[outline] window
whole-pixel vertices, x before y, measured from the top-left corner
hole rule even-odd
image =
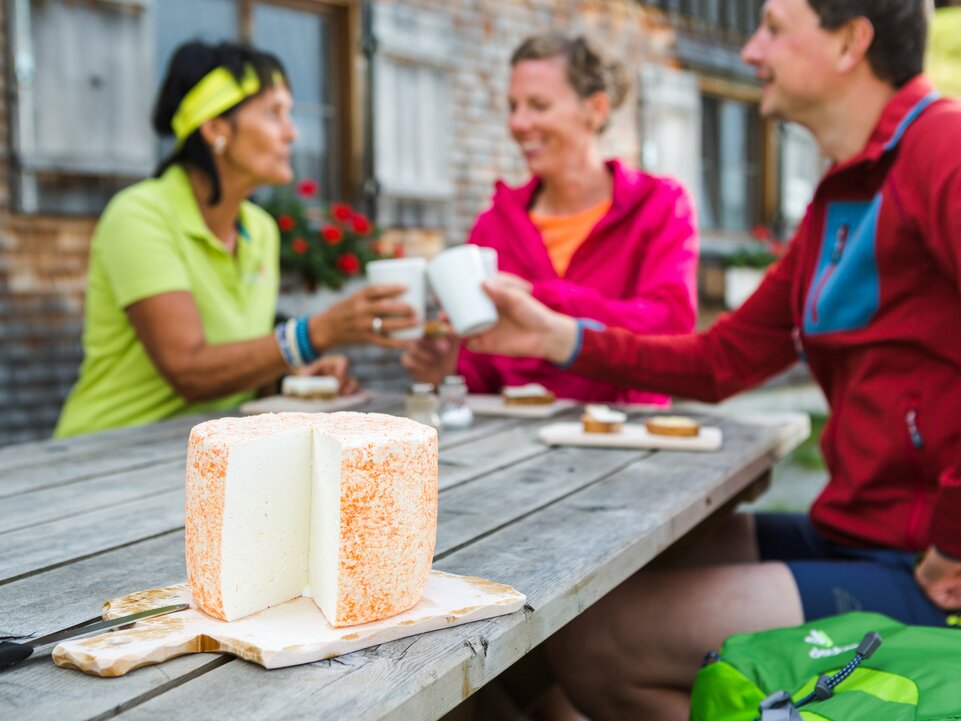
[[[450,130],[449,88],[450,72],[454,57],[452,17],[400,5],[376,7],[373,26],[379,49],[374,61],[375,173],[379,184],[378,217],[385,225],[439,228],[445,223],[448,203],[453,193],[449,164]]]
[[[15,78],[13,111],[14,209],[26,213],[97,214],[117,189],[150,174],[173,142],[158,142],[149,123],[154,98],[173,50],[188,39],[247,41],[280,57],[290,76],[296,102],[294,116],[301,135],[294,147],[293,165],[298,176],[318,179],[325,199],[344,198],[352,180],[346,167],[351,130],[346,115],[349,59],[344,38],[347,10],[340,5],[296,2],[282,3],[249,0],[14,0],[9,25]]]
[[[15,205],[24,212],[85,212],[91,205],[100,206],[114,190],[117,178],[141,176],[149,172],[154,157],[149,131],[152,48],[148,3],[126,0],[74,3],[16,0],[10,22],[16,96],[12,112]]]
[[[737,33],[750,33],[756,24],[759,16],[763,0],[656,0],[648,3],[668,12],[679,15],[697,23],[699,27],[715,32],[722,31],[733,31]]]
[[[701,162],[700,223],[703,230],[748,231],[755,226],[764,222],[763,211],[762,161],[764,138],[761,121],[755,104],[723,97],[706,94],[702,97],[701,136]]]

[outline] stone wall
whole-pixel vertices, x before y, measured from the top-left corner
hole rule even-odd
[[[449,243],[464,239],[476,214],[488,203],[493,182],[500,177],[516,183],[525,178],[523,164],[506,130],[508,65],[510,52],[526,35],[555,29],[588,34],[625,63],[635,77],[642,62],[662,61],[669,55],[673,34],[659,14],[631,0],[403,0],[406,5],[452,15],[459,51],[452,77],[453,149],[450,160],[456,191],[445,233]],[[75,379],[81,358],[82,305],[88,247],[94,219],[15,215],[10,212],[10,154],[6,78],[6,3],[0,3],[0,445],[42,437],[50,434],[66,394]],[[605,154],[638,162],[637,91],[631,91],[602,140]],[[395,355],[369,348],[352,351],[357,376],[371,387],[401,388],[406,382]],[[393,0],[378,0],[379,4],[389,5]]]

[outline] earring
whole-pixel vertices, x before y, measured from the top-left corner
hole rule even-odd
[[[213,146],[213,152],[217,155],[221,155],[224,151],[226,147],[227,141],[226,136],[217,136],[214,141]]]

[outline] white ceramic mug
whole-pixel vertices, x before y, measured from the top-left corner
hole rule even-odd
[[[428,265],[427,272],[430,283],[456,334],[463,337],[478,334],[492,327],[497,322],[497,314],[493,303],[482,288],[482,282],[488,277],[481,249],[473,245],[463,245],[443,251],[433,258]]]
[[[482,256],[485,270],[488,278],[494,277],[498,272],[498,253],[494,248],[478,246]]]
[[[423,258],[401,258],[399,259],[386,259],[369,262],[366,267],[366,275],[370,284],[401,284],[406,286],[407,290],[396,298],[413,308],[421,322],[417,326],[389,333],[392,338],[404,340],[413,340],[421,338],[424,333],[424,320],[426,308],[426,287],[425,274],[427,263]]]

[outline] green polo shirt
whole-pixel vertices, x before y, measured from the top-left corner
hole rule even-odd
[[[188,404],[160,375],[131,326],[124,309],[136,301],[171,291],[190,291],[200,312],[207,343],[214,344],[246,340],[268,335],[273,325],[279,281],[279,234],[273,219],[255,204],[244,202],[240,211],[240,235],[235,253],[231,255],[205,224],[183,167],[174,165],[159,178],[145,180],[119,193],[109,204],[94,231],[90,257],[83,338],[84,356],[79,379],[67,399],[54,436],[63,437],[126,426],[144,424],[188,413],[235,407],[253,394],[249,391],[202,403]]]

